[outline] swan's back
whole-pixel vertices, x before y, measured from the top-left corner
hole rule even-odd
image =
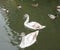
[[[30,39],[28,38],[32,39],[31,36],[32,38],[35,34],[37,36],[39,32],[38,29],[37,31],[30,33],[25,36],[26,39]]]
[[[42,29],[46,27],[47,26],[44,26],[37,22],[29,22],[28,25],[29,27],[36,30],[37,29]]]
[[[36,41],[36,39],[38,35],[39,31],[35,31],[35,32],[30,33],[25,36],[24,37],[24,41],[21,41],[20,47],[23,48],[28,47],[35,43]]]
[[[37,22],[30,22],[27,24],[31,26],[36,25],[42,25]]]
[[[48,14],[48,15],[51,19],[55,19],[56,17],[56,16],[52,14]]]

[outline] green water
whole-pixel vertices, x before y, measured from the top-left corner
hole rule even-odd
[[[60,50],[60,14],[58,11],[57,13],[56,6],[59,5],[60,5],[60,0],[38,0],[34,1],[30,0],[22,0],[24,1],[20,0],[0,0],[0,7],[3,7],[9,10],[9,14],[8,12],[7,15],[0,14],[0,50]],[[42,25],[46,25],[46,28],[42,30],[41,29],[37,38],[37,40],[35,44],[27,48],[23,49],[19,48],[18,45],[19,45],[21,41],[20,42],[18,34],[22,33],[20,32],[25,32],[27,34],[34,31],[35,30],[30,30],[24,27],[24,24],[23,26],[25,19],[24,21],[23,17],[25,13],[28,13],[30,16],[30,21],[36,21],[42,24]],[[58,16],[55,20],[51,20],[48,16],[49,13],[56,15],[58,15]],[[6,23],[4,19],[5,17],[9,17],[8,18],[9,25],[5,24]],[[34,3],[38,3],[39,5],[39,6],[35,8],[36,7],[32,7],[33,2]],[[18,9],[17,6],[20,5],[23,7],[20,9]],[[16,32],[17,32],[19,33],[15,33]]]

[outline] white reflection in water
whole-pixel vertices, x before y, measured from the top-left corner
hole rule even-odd
[[[0,10],[0,49],[3,50],[16,50],[18,49],[10,44],[10,40],[8,34],[8,33],[12,33],[10,27],[8,26],[9,22],[7,25],[8,18],[6,16],[4,10],[3,12],[1,7]]]
[[[11,30],[8,25],[9,25],[8,19],[7,16],[6,17],[4,10],[3,12],[1,7],[0,12],[0,27],[4,28],[8,30],[8,32],[11,32]]]

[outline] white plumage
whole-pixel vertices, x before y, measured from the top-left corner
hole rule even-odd
[[[52,20],[56,18],[56,16],[52,14],[48,14],[48,16],[51,18],[49,19],[53,19]]]
[[[34,32],[32,32],[24,36],[22,36],[22,40],[19,46],[22,48],[25,48],[30,46],[34,44],[36,41],[39,31],[38,30]],[[22,32],[22,34],[23,34],[23,33]]]
[[[29,15],[27,14],[25,14],[24,17],[27,18],[25,22],[24,21],[24,26],[31,29],[35,30],[39,29],[37,30],[45,28],[47,26],[44,26],[40,24],[37,22],[29,22]]]

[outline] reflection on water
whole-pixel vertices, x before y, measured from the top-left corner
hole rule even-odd
[[[10,30],[8,19],[6,15],[8,15],[3,11],[1,10],[4,8],[1,8],[0,11],[0,49],[2,50],[16,50],[17,48],[11,45],[10,43],[11,39],[10,41],[11,38],[8,36],[9,33],[12,34],[11,29]],[[11,48],[12,48],[13,49],[11,49]]]

